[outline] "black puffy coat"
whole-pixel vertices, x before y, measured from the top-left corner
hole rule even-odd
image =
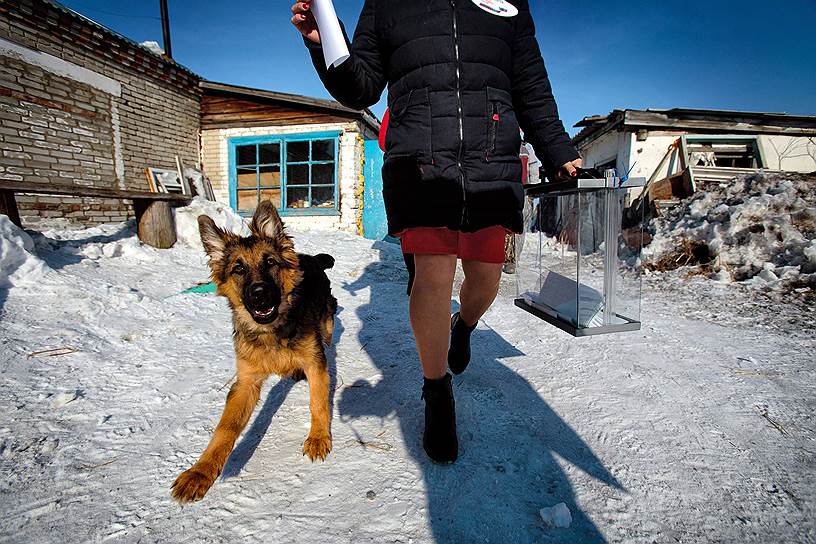
[[[366,0],[349,47],[351,57],[338,66],[326,69],[321,46],[304,39],[320,78],[332,96],[349,108],[362,109],[377,102],[387,82],[390,120],[386,136],[383,172],[383,195],[391,234],[415,226],[442,227],[468,232],[499,224],[518,232],[522,231],[522,197],[519,126],[545,166],[553,169],[579,157],[560,120],[538,44],[527,0],[510,0],[520,12],[512,18],[497,17],[477,7],[472,0]]]

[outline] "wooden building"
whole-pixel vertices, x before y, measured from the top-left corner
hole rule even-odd
[[[242,213],[250,214],[261,199],[271,199],[289,224],[313,227],[337,227],[360,233],[362,217],[364,141],[376,140],[380,125],[378,119],[368,110],[360,111],[348,109],[334,101],[206,81],[201,81],[201,164],[212,183],[216,198]]]

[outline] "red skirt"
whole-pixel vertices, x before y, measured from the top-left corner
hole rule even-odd
[[[500,225],[488,227],[472,233],[464,233],[443,227],[417,227],[405,229],[397,235],[400,239],[403,253],[410,254],[437,254],[454,255],[463,260],[470,260],[497,264],[504,263],[505,257],[505,235],[512,232]]]

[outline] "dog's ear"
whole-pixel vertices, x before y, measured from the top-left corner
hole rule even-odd
[[[284,225],[274,205],[268,200],[263,200],[259,205],[254,214],[250,227],[251,232],[257,237],[270,239],[276,241],[280,245],[281,249],[290,249],[294,246],[291,238],[286,234]]]
[[[274,205],[268,199],[260,202],[253,216],[250,228],[252,232],[255,236],[273,239],[277,238],[284,230],[282,221]]]
[[[218,227],[215,223],[212,218],[206,215],[199,215],[198,221],[200,236],[206,252],[212,261],[217,261],[221,259],[227,242],[228,233]]]

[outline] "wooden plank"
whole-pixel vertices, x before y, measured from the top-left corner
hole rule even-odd
[[[648,191],[650,200],[660,200],[671,199],[673,195],[672,192],[672,188],[671,177],[667,177],[656,181],[650,184]]]
[[[795,119],[788,122],[782,119],[767,120],[767,123],[759,124],[754,123],[762,120],[745,117],[721,118],[717,120],[682,118],[673,118],[663,113],[657,112],[643,112],[630,110],[626,112],[625,127],[650,127],[671,128],[691,130],[702,132],[769,134],[797,135],[816,136],[816,127],[802,127]]]
[[[165,201],[188,202],[192,198],[188,195],[169,193],[158,193],[91,187],[76,185],[45,183],[20,182],[0,180],[0,191],[10,191],[14,193],[46,194],[79,197],[123,199],[139,199]]]
[[[648,191],[650,200],[671,200],[676,198],[683,199],[689,196],[694,192],[691,185],[691,177],[688,169],[654,182],[650,184]]]
[[[316,124],[324,124],[343,123],[354,122],[347,119],[337,118],[320,119],[318,118],[297,118],[293,119],[283,119],[271,120],[265,119],[243,120],[228,120],[216,122],[202,122],[201,129],[228,128],[234,128],[264,126],[287,126],[299,124],[307,125]]]
[[[21,220],[13,191],[4,190],[0,190],[0,214],[7,215],[12,222],[18,227],[22,228]]]
[[[222,123],[232,121],[255,120],[261,120],[276,123],[291,122],[297,120],[308,120],[313,123],[320,122],[351,122],[355,120],[341,117],[322,114],[315,114],[307,112],[269,112],[264,110],[262,111],[246,111],[231,113],[229,112],[225,113],[209,114],[202,117],[202,124]]]
[[[230,98],[241,96],[254,100],[273,103],[294,104],[298,107],[312,107],[341,112],[357,113],[356,110],[349,109],[337,102],[331,100],[319,99],[303,95],[296,95],[285,93],[280,93],[258,89],[223,84],[207,81],[201,81],[200,86],[204,91],[204,97],[220,96]]]
[[[359,119],[359,115],[351,111],[347,116],[340,113],[312,107],[298,107],[287,104],[273,103],[261,100],[256,101],[244,99],[206,96],[202,98],[201,109],[201,121],[202,127],[211,126],[225,126],[242,122],[249,121],[271,125],[278,125],[304,123],[316,123],[349,122]]]

